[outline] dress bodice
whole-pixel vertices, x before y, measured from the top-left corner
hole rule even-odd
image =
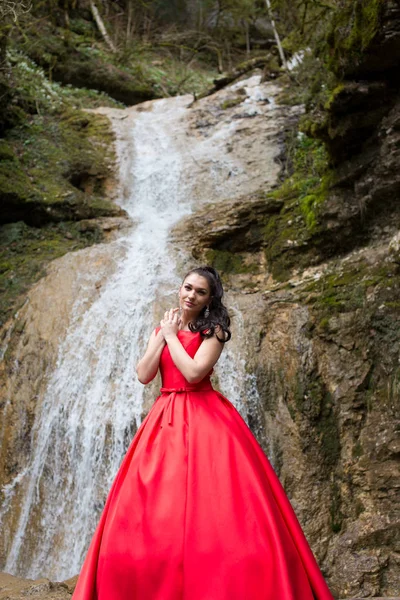
[[[195,384],[188,382],[173,361],[167,344],[162,351],[160,362],[160,370],[162,381],[162,387],[176,390],[179,389],[202,389],[211,387],[210,379],[213,369],[204,377],[202,381]],[[189,330],[179,330],[177,334],[179,340],[189,356],[193,359],[203,340],[199,332],[194,333]],[[156,333],[161,329],[158,326]]]

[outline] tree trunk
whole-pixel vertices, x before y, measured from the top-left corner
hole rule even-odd
[[[280,39],[275,23],[272,12],[270,0],[265,0],[268,14],[274,34],[278,49],[282,64],[283,68],[287,71],[287,65],[285,56]]]
[[[91,11],[94,19],[103,38],[113,53],[117,51],[113,43],[106,30],[103,20],[102,20],[96,5],[95,6],[94,0],[89,0],[90,4]]]
[[[132,30],[132,15],[133,11],[132,0],[128,0],[128,16],[126,32],[126,45],[128,45],[130,41]]]
[[[245,22],[245,26],[246,44],[246,53],[248,57],[250,54],[250,41],[249,28],[249,24],[247,20]]]

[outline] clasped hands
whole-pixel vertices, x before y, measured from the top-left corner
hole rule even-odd
[[[166,341],[170,337],[175,336],[180,328],[181,319],[178,313],[179,309],[180,308],[168,309],[164,314],[164,318],[160,321],[161,331],[163,336]]]

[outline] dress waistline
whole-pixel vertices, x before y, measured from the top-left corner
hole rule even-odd
[[[196,392],[200,392],[210,390],[214,389],[213,388],[210,381],[209,383],[202,385],[200,388],[198,385],[181,387],[171,388],[165,387],[161,387],[160,390],[161,393],[173,393]]]
[[[162,387],[160,389],[160,394],[169,394],[169,396],[163,411],[162,421],[160,427],[163,427],[165,418],[166,416],[168,425],[172,425],[172,420],[173,410],[175,398],[177,393],[194,392],[200,392],[214,390],[210,381],[209,381],[199,387],[199,385],[179,387],[174,388]]]

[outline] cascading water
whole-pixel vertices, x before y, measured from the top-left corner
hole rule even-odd
[[[65,578],[77,572],[107,492],[129,442],[141,419],[143,387],[136,379],[134,368],[154,323],[152,302],[160,285],[177,286],[179,281],[174,274],[174,266],[167,254],[167,237],[170,227],[188,211],[182,177],[180,156],[161,126],[166,114],[160,101],[158,111],[138,113],[132,135],[135,150],[134,154],[131,193],[124,206],[136,224],[129,234],[117,242],[125,246],[125,256],[116,273],[104,286],[99,297],[86,312],[72,323],[59,351],[58,364],[48,383],[47,392],[33,430],[35,452],[28,469],[29,479],[17,530],[5,567],[6,571],[32,577],[42,574],[58,578]],[[40,508],[39,544],[35,556],[24,556],[24,537],[39,504]],[[180,117],[178,107],[174,112],[174,118]],[[81,296],[76,303],[85,302]]]
[[[130,159],[120,153],[121,173],[127,192],[119,203],[129,214],[134,224],[126,235],[109,244],[109,251],[123,257],[113,275],[102,286],[96,300],[88,302],[85,284],[76,300],[72,319],[66,337],[60,346],[56,368],[48,377],[46,392],[32,429],[32,454],[30,462],[2,492],[4,500],[0,513],[0,522],[7,516],[16,487],[23,491],[19,517],[4,569],[8,572],[29,577],[45,576],[60,580],[78,573],[112,481],[124,454],[141,420],[143,409],[143,387],[136,379],[134,368],[154,325],[154,303],[161,290],[166,296],[177,290],[180,280],[174,270],[174,261],[169,252],[168,235],[172,226],[196,206],[207,200],[235,196],[258,189],[261,184],[274,181],[279,168],[273,163],[278,150],[267,145],[258,147],[254,154],[260,166],[269,160],[271,168],[248,172],[241,166],[248,157],[249,133],[240,120],[260,115],[259,127],[270,137],[275,108],[266,98],[266,88],[254,95],[259,80],[252,84],[243,115],[215,122],[215,134],[210,134],[209,123],[204,124],[204,133],[197,133],[203,126],[197,123],[190,137],[183,123],[183,116],[189,120],[188,97],[156,101],[134,112],[132,130],[125,128],[123,135]],[[222,355],[217,370],[221,390],[245,417],[248,411],[240,399],[255,397],[257,392],[254,380],[245,370],[245,349],[233,341]],[[227,142],[242,127],[244,143],[239,149],[243,154],[237,162]],[[87,278],[93,288],[100,275],[94,268],[91,279]],[[241,322],[240,311],[236,310],[238,328]],[[200,174],[206,183],[202,187]],[[222,115],[219,108],[214,114]]]

